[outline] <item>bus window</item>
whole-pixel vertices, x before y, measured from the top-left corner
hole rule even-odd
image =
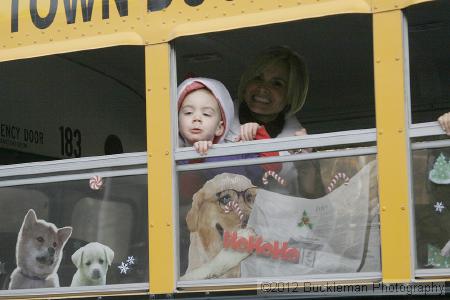
[[[450,3],[446,1],[434,1],[429,3],[425,3],[405,9],[405,13],[408,25],[411,104],[411,123],[410,130],[412,154],[412,186],[414,210],[414,220],[413,225],[415,237],[415,277],[424,277],[450,274],[449,248],[450,232],[446,225],[450,219],[448,197],[450,190],[449,168],[448,168],[450,140],[442,131],[439,125],[435,122],[440,115],[450,111],[450,79],[449,75],[450,55],[450,43],[448,37],[450,33],[450,18],[447,12],[450,10]]]
[[[64,289],[71,287],[96,286],[100,290],[108,290],[108,285],[129,284],[142,284],[144,290],[148,283],[148,269],[147,198],[147,179],[145,165],[139,165],[134,168],[114,167],[114,161],[109,162],[110,168],[90,168],[96,161],[91,161],[83,166],[81,162],[77,172],[55,172],[50,176],[46,174],[40,174],[33,177],[2,181],[0,189],[2,226],[0,233],[2,240],[0,248],[0,260],[3,268],[0,285],[2,290],[12,290],[49,287]],[[40,163],[34,170],[45,168],[45,163]]]
[[[275,117],[265,123],[263,136],[272,138],[237,143],[225,136],[225,143],[216,143],[204,157],[188,146],[192,144],[190,134],[179,127],[179,147],[175,153],[176,167],[178,177],[179,229],[179,288],[207,285],[238,284],[255,281],[259,278],[293,276],[305,281],[312,276],[323,279],[329,278],[331,274],[342,273],[344,277],[381,278],[377,182],[372,40],[372,19],[370,15],[348,14],[177,38],[174,42],[177,76],[180,100],[191,101],[187,94],[198,89],[205,89],[217,99],[224,124],[233,123],[216,88],[198,77],[215,79],[223,83],[234,101],[235,112],[234,121],[254,122],[266,113],[251,106],[253,101],[268,104],[285,101],[276,86],[285,87],[294,75],[289,75],[293,64],[279,65],[275,63],[256,67],[251,63],[265,48],[284,53],[285,49],[290,49],[302,55],[309,71],[309,87],[304,107],[291,118],[282,114],[290,109],[287,105],[274,113]],[[256,86],[255,90],[267,93],[264,97],[239,86],[241,76],[248,68],[257,70],[250,81]],[[301,122],[297,130],[307,129],[308,135],[294,137],[295,129],[286,135],[283,125]],[[298,83],[308,76],[299,75]],[[174,120],[178,119],[177,112],[173,111]],[[194,83],[185,80],[192,76]],[[243,111],[242,102],[248,106]],[[241,82],[247,82],[245,74]],[[180,120],[178,127],[185,126]]]
[[[444,113],[450,111],[450,72],[449,68],[450,62],[450,43],[448,38],[450,23],[448,12],[449,6],[447,1],[434,1],[430,3],[413,6],[405,10],[406,17],[408,22],[409,40],[410,77],[411,97],[412,123],[416,123],[436,121],[437,118]]]
[[[377,194],[376,164],[374,155],[362,155],[355,157],[347,157],[312,160],[289,161],[275,163],[248,165],[242,160],[229,163],[227,167],[213,168],[212,163],[205,169],[197,164],[179,165],[179,199],[180,287],[187,281],[215,278],[249,278],[295,276],[341,273],[376,272],[380,270],[378,202]],[[321,171],[311,178],[311,171],[300,174],[295,178],[284,172],[275,173],[276,170],[289,169],[293,164],[300,170],[313,166]],[[232,269],[213,268],[217,256],[224,256],[223,260],[236,261]]]
[[[275,24],[258,27],[184,37],[176,39],[173,46],[176,52],[177,79],[179,84],[188,77],[206,77],[218,80],[225,85],[234,101],[238,102],[238,89],[241,76],[253,60],[265,49],[275,46],[285,45],[294,50],[303,58],[309,71],[309,85],[305,104],[296,116],[300,123],[311,133],[319,133],[370,128],[375,128],[372,46],[371,15],[340,15],[280,24]],[[328,39],[320,39],[323,33]]]
[[[54,55],[0,63],[0,84],[2,92],[0,96],[2,107],[0,114],[0,165],[71,158],[146,151],[145,118],[145,91],[144,52],[143,47],[129,46],[116,47]]]
[[[418,276],[436,274],[437,269],[446,269],[450,268],[448,256],[449,256],[447,243],[450,239],[450,233],[447,227],[449,217],[448,204],[448,195],[450,191],[450,181],[448,164],[449,158],[449,148],[425,148],[424,150],[425,145],[416,145],[417,149],[413,151],[413,187],[415,219],[416,255],[416,272]],[[431,141],[426,144],[430,145]]]

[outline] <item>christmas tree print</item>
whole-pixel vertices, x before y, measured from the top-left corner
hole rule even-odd
[[[299,223],[297,224],[299,227],[303,227],[304,226],[309,228],[310,229],[314,228],[313,227],[313,224],[312,224],[310,219],[306,211],[304,209],[302,216],[302,217]]]
[[[448,162],[442,152],[436,160],[434,164],[433,168],[429,173],[429,180],[437,184],[450,184],[450,162]]]
[[[442,256],[441,253],[440,249],[430,244],[427,244],[428,252],[428,266],[432,266],[436,268],[449,268],[450,266],[450,257]]]

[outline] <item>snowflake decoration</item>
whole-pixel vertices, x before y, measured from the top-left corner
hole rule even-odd
[[[133,256],[128,256],[126,262],[121,262],[121,265],[117,267],[120,269],[120,274],[126,274],[130,272],[131,272],[132,268],[131,266],[133,266],[136,262],[136,258]]]
[[[442,210],[446,207],[443,204],[443,202],[436,202],[436,204],[434,206],[436,211],[440,213],[442,212]]]
[[[133,265],[135,264],[135,260],[134,256],[129,256],[128,255],[127,262],[129,265]]]
[[[128,264],[127,264],[123,262],[122,262],[120,266],[117,267],[120,269],[120,274],[127,274],[127,272],[129,269]]]

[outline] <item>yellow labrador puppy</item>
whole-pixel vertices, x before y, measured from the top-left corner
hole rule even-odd
[[[74,275],[72,281],[71,286],[81,286],[104,285],[106,284],[106,277],[107,271],[113,260],[114,256],[114,251],[107,246],[97,242],[92,242],[77,250],[72,256],[72,261],[78,269]]]

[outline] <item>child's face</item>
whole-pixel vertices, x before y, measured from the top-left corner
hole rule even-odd
[[[246,86],[244,94],[244,100],[252,112],[261,116],[262,117],[274,118],[284,109],[287,104],[286,95],[287,97],[288,79],[288,67],[286,63],[270,64],[259,74],[255,74],[255,76]]]
[[[215,136],[219,136],[223,133],[224,127],[218,102],[212,94],[207,89],[199,89],[187,95],[182,104],[179,110],[179,129],[180,133],[187,143],[191,145],[198,141],[213,141]]]

